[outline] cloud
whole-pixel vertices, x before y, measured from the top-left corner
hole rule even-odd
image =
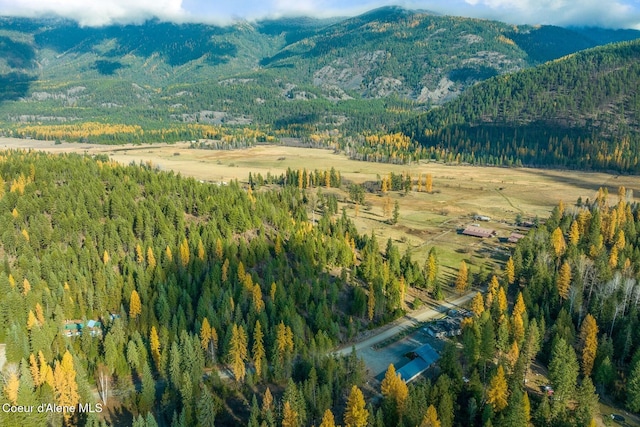
[[[123,23],[140,22],[155,17],[168,20],[183,20],[187,18],[187,14],[182,7],[182,0],[0,0],[0,10],[3,15],[35,17],[55,15],[75,20],[82,26],[99,26],[117,23]]]
[[[640,12],[637,7],[619,0],[582,0],[578,1],[572,0],[465,0],[470,9],[481,16],[514,23],[567,25],[596,26],[618,28],[635,28],[640,29]]]
[[[445,14],[491,19],[518,24],[584,25],[617,28],[640,28],[640,5],[638,0],[235,0],[231,1],[217,0],[0,0],[0,15],[32,17],[54,15],[72,19],[85,26],[96,26],[125,23],[139,23],[151,18],[158,18],[165,21],[182,22],[229,23],[233,18],[254,19],[292,15],[304,15],[314,17],[345,16],[355,15],[376,7],[396,4],[407,8],[429,10]]]

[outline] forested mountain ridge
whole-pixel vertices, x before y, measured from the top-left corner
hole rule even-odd
[[[542,61],[605,42],[636,37],[640,33],[631,31],[561,29],[557,27],[514,26],[492,21],[443,16],[393,7],[377,9],[354,18],[322,20],[309,18],[291,18],[251,22],[240,21],[225,27],[201,24],[176,24],[152,21],[139,25],[81,27],[70,21],[5,18],[0,19],[0,122],[15,129],[27,124],[74,124],[86,122],[134,125],[157,129],[190,123],[268,126],[290,135],[317,129],[370,130],[382,124],[387,128],[426,107],[452,99],[472,84],[496,75],[536,65]]]
[[[640,95],[637,89],[640,84],[640,42],[634,41],[615,44],[580,52],[534,68],[488,80],[472,88],[454,101],[406,124],[403,130],[432,151],[445,150],[467,163],[516,164],[595,169],[607,169],[638,172],[639,158]]]

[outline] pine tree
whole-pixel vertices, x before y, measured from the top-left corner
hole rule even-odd
[[[207,386],[202,386],[202,393],[196,404],[196,416],[198,427],[215,427],[215,418],[217,411],[217,406],[214,397]]]
[[[503,410],[507,406],[508,400],[508,391],[507,384],[503,367],[499,365],[496,373],[491,380],[487,392],[487,402],[492,405],[494,411],[499,412]]]
[[[374,288],[373,283],[370,283],[368,294],[367,309],[367,313],[369,321],[372,321],[374,317],[375,311],[375,292]]]
[[[626,407],[630,410],[636,412],[640,412],[640,361],[636,361],[632,367],[629,376],[626,389]]]
[[[138,292],[134,289],[131,294],[130,298],[129,311],[129,315],[132,319],[136,319],[141,313],[141,309],[142,307],[140,298]]]
[[[581,326],[580,333],[580,342],[582,361],[582,370],[585,376],[590,376],[593,368],[598,346],[598,327],[595,319],[591,314],[587,314]]]
[[[557,338],[556,342],[552,349],[549,367],[549,378],[554,389],[554,398],[552,412],[556,414],[562,411],[566,408],[566,403],[575,392],[579,368],[578,362],[573,348],[562,338]]]
[[[344,418],[345,427],[363,427],[367,426],[369,415],[369,411],[366,409],[365,404],[364,397],[360,389],[355,385],[353,385],[348,398]]]
[[[458,293],[461,294],[467,289],[468,281],[468,269],[466,264],[464,260],[461,261],[455,283],[455,288]]]

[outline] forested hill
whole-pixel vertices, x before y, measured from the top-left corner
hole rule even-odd
[[[115,25],[93,28],[62,20],[0,18],[0,126],[14,130],[29,126],[76,125],[82,123],[140,125],[145,131],[178,127],[186,123],[268,126],[289,135],[327,129],[355,132],[389,127],[429,107],[451,100],[475,83],[494,76],[527,68],[551,59],[611,41],[632,39],[640,35],[638,31],[518,26],[492,21],[445,16],[388,6],[356,17],[331,19],[291,18],[250,22],[240,21],[225,27],[201,24],[175,24],[153,20],[140,25]],[[147,133],[129,134],[125,140],[138,141]],[[67,132],[63,138],[75,139]]]
[[[475,86],[459,98],[439,109],[434,110],[404,126],[404,132],[413,136],[434,152],[445,151],[457,155],[460,161],[507,165],[516,164],[593,169],[607,169],[631,172],[639,172],[640,128],[640,40],[611,45],[577,53],[543,65],[536,68],[494,78]]]

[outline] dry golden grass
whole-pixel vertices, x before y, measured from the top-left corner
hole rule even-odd
[[[621,176],[603,173],[513,168],[454,166],[430,162],[408,165],[395,165],[354,161],[328,150],[274,146],[258,146],[243,150],[221,151],[188,149],[189,143],[130,146],[112,146],[64,143],[56,145],[52,142],[1,138],[0,148],[33,149],[55,152],[73,152],[93,154],[108,154],[114,159],[125,164],[150,161],[164,170],[170,170],[205,181],[246,181],[249,173],[282,174],[287,168],[328,169],[332,167],[341,172],[343,179],[354,182],[377,181],[378,177],[393,172],[397,174],[406,172],[415,178],[420,174],[432,173],[434,194],[389,192],[392,202],[398,201],[400,206],[400,222],[391,227],[383,216],[383,197],[377,194],[367,194],[366,201],[371,207],[368,211],[362,206],[356,219],[353,204],[344,204],[361,232],[368,233],[374,232],[381,240],[381,246],[390,237],[404,249],[411,249],[415,259],[423,262],[430,247],[437,246],[444,276],[453,273],[463,258],[477,270],[482,266],[495,269],[504,255],[506,246],[495,239],[483,240],[459,235],[458,230],[468,224],[476,222],[471,218],[475,214],[491,216],[492,221],[482,226],[497,229],[499,237],[508,237],[517,213],[526,219],[547,217],[554,206],[562,199],[566,206],[572,206],[578,198],[593,198],[599,187],[608,187],[610,194],[615,195],[620,185],[640,192],[640,178],[636,176]],[[345,200],[346,193],[340,193]]]

